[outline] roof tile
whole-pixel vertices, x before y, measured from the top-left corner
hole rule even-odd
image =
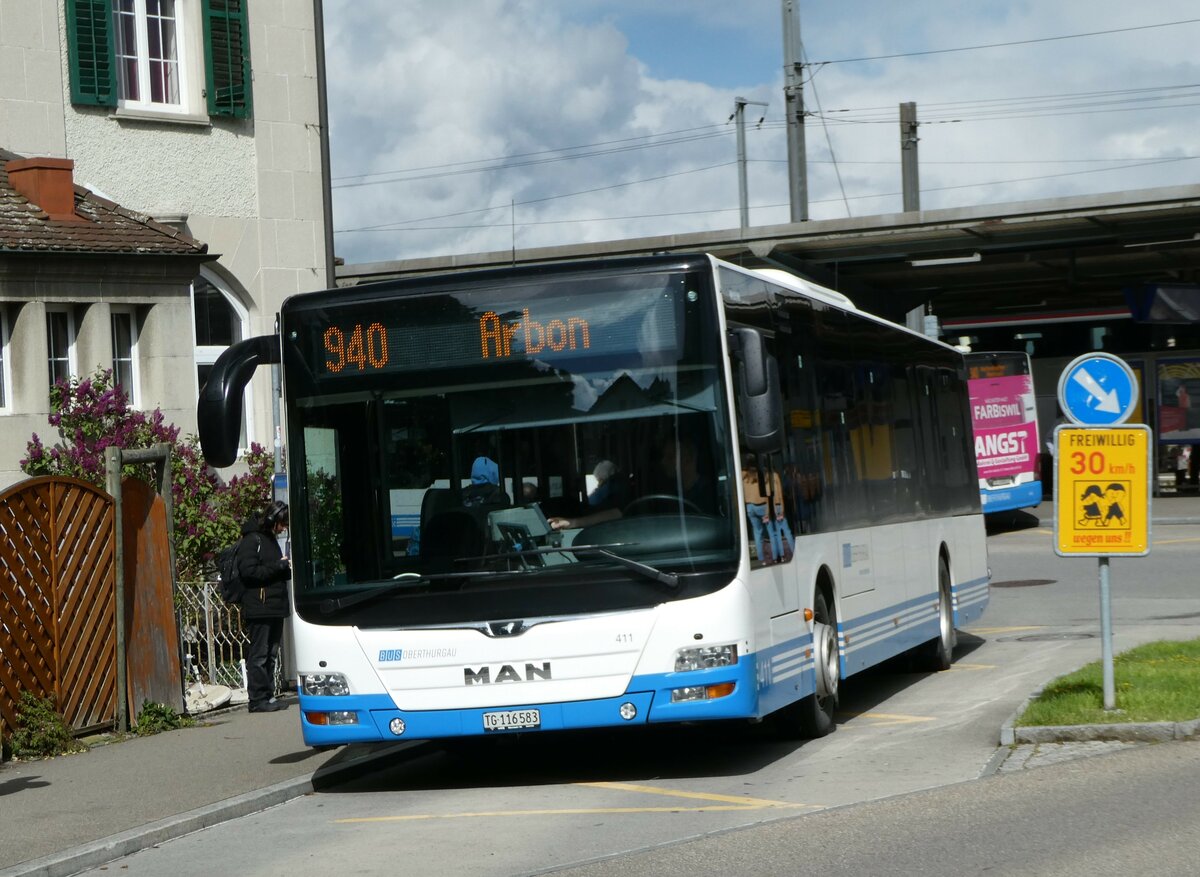
[[[75,185],[75,209],[78,218],[73,221],[51,220],[45,212],[16,192],[9,182],[5,162],[23,157],[0,148],[0,255],[15,253],[62,253],[162,255],[200,255],[207,252],[207,245],[175,229],[98,196],[81,186]]]

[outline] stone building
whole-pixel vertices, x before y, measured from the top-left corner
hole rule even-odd
[[[171,265],[191,264],[186,307],[150,302],[146,285],[116,283],[96,258],[39,256],[39,277],[16,282],[7,268],[0,269],[0,348],[7,390],[0,421],[0,484],[13,480],[16,466],[9,435],[29,436],[22,419],[36,420],[47,408],[48,379],[42,323],[48,319],[64,344],[63,367],[85,374],[110,360],[106,313],[128,313],[134,403],[139,407],[161,406],[184,431],[194,430],[195,397],[213,361],[234,340],[271,332],[280,303],[290,294],[327,287],[315,32],[312,3],[295,0],[0,0],[0,147],[25,159],[57,159],[72,162],[77,205],[86,220],[91,204],[109,204],[154,233],[178,232],[177,242],[203,242],[212,258],[181,258]],[[271,445],[274,437],[270,373],[263,369],[248,390],[244,440]],[[10,253],[0,242],[0,265],[24,264],[20,249]],[[173,273],[158,280],[171,286],[179,280]],[[186,374],[175,366],[189,361]]]

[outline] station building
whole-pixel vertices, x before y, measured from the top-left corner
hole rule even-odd
[[[750,268],[779,268],[798,273],[850,297],[858,307],[970,350],[1018,350],[1030,354],[1043,444],[1061,419],[1057,404],[1059,377],[1071,359],[1094,350],[1112,353],[1128,361],[1139,381],[1142,395],[1134,420],[1153,427],[1160,489],[1175,489],[1175,464],[1182,450],[1200,442],[1200,185],[902,213],[530,249],[349,265],[337,269],[337,285],[348,286],[382,279],[595,257],[702,251]],[[1198,453],[1182,489],[1196,489]]]

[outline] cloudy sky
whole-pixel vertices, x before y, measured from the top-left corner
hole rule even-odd
[[[336,251],[348,264],[738,227],[739,222],[735,127],[730,121],[736,96],[769,104],[746,110],[750,225],[789,221],[780,0],[325,0]],[[898,103],[917,102],[922,207],[928,209],[1200,183],[1200,7],[1188,0],[920,0],[799,0],[804,58],[809,214],[813,220],[901,211]]]

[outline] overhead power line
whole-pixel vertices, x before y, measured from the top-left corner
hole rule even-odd
[[[357,232],[379,230],[384,230],[390,227],[406,225],[412,223],[433,221],[446,218],[452,218],[503,209],[508,210],[516,207],[590,194],[707,171],[734,165],[734,160],[655,176],[572,192],[513,202],[434,216],[395,221],[378,225],[339,230],[339,232]]]
[[[347,229],[338,229],[338,234],[407,231],[433,231],[498,228],[508,225],[509,219],[503,219],[493,223],[466,225],[450,225],[416,226],[411,223],[429,222],[503,209],[507,211],[514,205],[510,203],[485,208]],[[937,192],[1057,179],[1081,175],[1162,165],[1200,159],[1200,154],[1132,162],[1119,166],[997,180],[965,183],[944,186],[922,187],[922,192]],[[586,222],[604,222],[732,212],[739,211],[737,207],[626,216],[574,218],[517,222],[517,226],[553,225]],[[634,181],[601,188],[516,202],[516,206],[545,202],[664,178],[656,177],[648,180]],[[811,203],[830,203],[841,200],[864,200],[877,198],[900,197],[900,191],[846,196],[816,200]],[[676,176],[730,166],[733,162],[667,175]],[[755,210],[788,207],[785,203],[752,205]],[[966,162],[946,162],[947,164],[970,163]]]
[[[709,128],[708,133],[693,133],[681,136],[641,143],[633,143],[629,141],[645,139],[641,137],[607,142],[624,145],[609,146],[601,143],[588,151],[571,154],[561,154],[568,150],[585,148],[573,147],[525,154],[532,156],[545,156],[521,161],[512,161],[517,156],[474,162],[465,162],[458,166],[451,164],[431,167],[428,173],[416,173],[417,169],[367,174],[345,179],[357,179],[357,182],[334,183],[333,188],[350,188],[398,182],[407,182],[518,168],[590,157],[613,155],[631,151],[669,146],[727,137],[732,133],[723,126],[714,125],[690,130],[699,132]],[[479,165],[484,161],[492,161],[496,163],[485,166],[468,166]],[[389,179],[364,179],[368,177],[390,176]]]
[[[1189,19],[1176,21],[1072,34],[949,48],[830,60],[813,62],[818,65],[825,65],[883,60],[988,49],[1075,39],[1199,23],[1200,19]]]

